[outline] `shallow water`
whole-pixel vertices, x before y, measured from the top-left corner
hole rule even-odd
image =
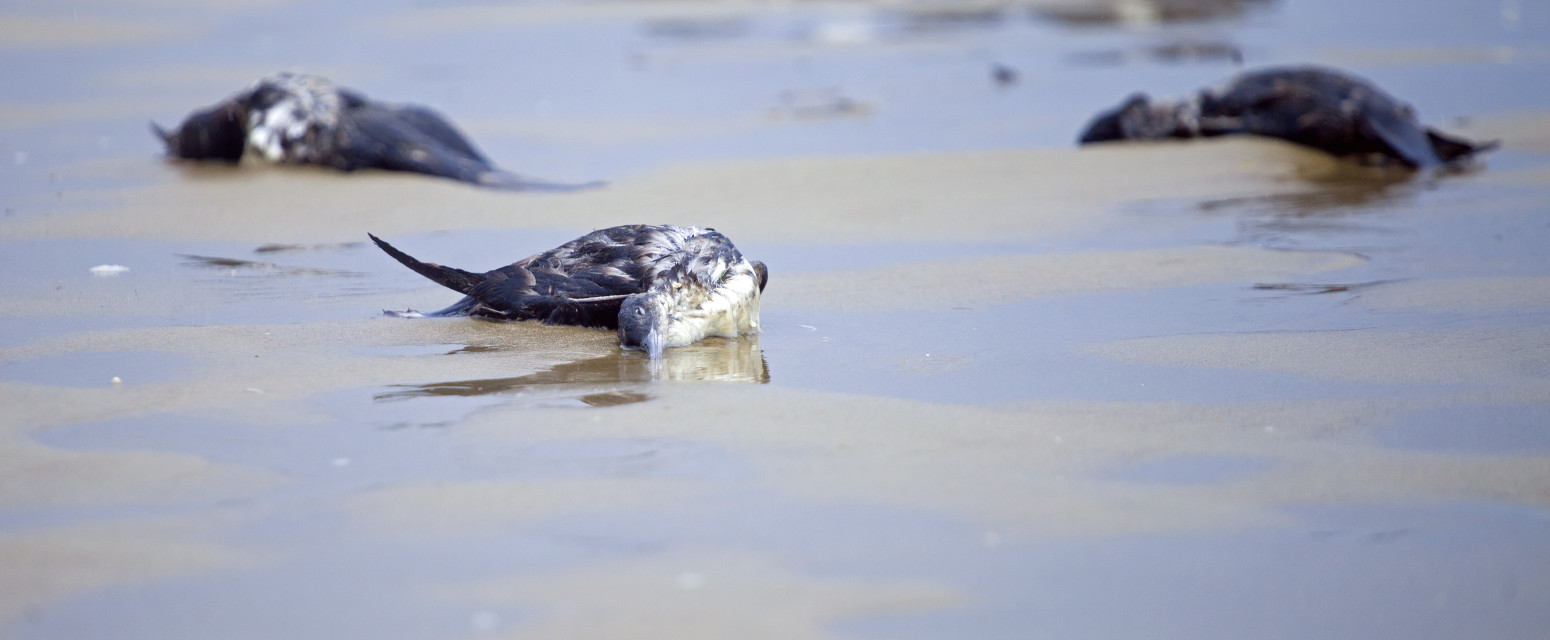
[[[373,6],[17,3],[0,9],[0,200],[0,622],[7,637],[640,637],[725,637],[1541,637],[1550,617],[1550,203],[1550,12],[1522,2],[1337,3],[1314,0],[1100,4],[650,2],[390,3]],[[490,269],[602,226],[639,222],[713,225],[771,268],[759,336],[670,350],[659,364],[620,350],[609,332],[468,320],[383,318],[380,309],[437,309],[456,300],[363,242],[370,231],[425,259],[470,269]],[[496,163],[529,177],[610,185],[579,193],[503,194],[415,176],[173,165],[161,160],[145,121],[168,124],[280,67],[322,72],[378,98],[429,103],[459,122]],[[1419,176],[1353,167],[1267,140],[1069,148],[1087,117],[1136,90],[1176,96],[1227,78],[1235,52],[1249,64],[1332,63],[1373,79],[1440,127],[1505,144],[1469,172]],[[88,272],[107,263],[130,267],[115,277]]]

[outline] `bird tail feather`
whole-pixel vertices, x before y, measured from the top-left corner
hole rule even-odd
[[[418,260],[401,251],[372,234],[367,234],[376,245],[403,265],[437,283],[466,295],[470,293],[476,285],[485,279],[483,275]]]

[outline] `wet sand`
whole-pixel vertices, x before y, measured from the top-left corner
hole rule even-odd
[[[1252,140],[1223,140],[1164,146],[1140,144],[1121,149],[1047,150],[732,162],[671,167],[617,180],[606,188],[569,194],[515,196],[424,177],[366,171],[347,180],[328,170],[179,164],[149,168],[143,158],[59,169],[64,181],[145,176],[149,171],[165,179],[153,187],[86,190],[44,194],[17,203],[19,209],[80,209],[67,215],[39,215],[7,224],[0,237],[15,239],[66,237],[140,237],[261,243],[287,239],[325,242],[360,241],[363,229],[382,235],[454,229],[528,228],[593,229],[631,219],[712,226],[734,237],[753,236],[768,242],[823,244],[869,244],[931,241],[983,243],[1038,240],[1048,236],[1118,225],[1116,205],[1142,199],[1224,198],[1299,193],[1311,189],[1297,175],[1329,170],[1330,159],[1280,142]],[[885,189],[864,189],[856,185],[886,185]]]
[[[1030,61],[1190,34],[1193,27],[1066,27],[1043,12],[1109,21],[1107,10],[981,7],[925,37],[889,6],[729,7],[670,2],[391,9],[339,23],[372,43],[427,37],[457,58],[454,40],[526,33],[538,52],[578,33],[657,83],[722,80],[727,102],[705,118],[666,92],[641,97],[640,111],[563,113],[591,89],[515,66],[550,106],[450,100],[494,157],[521,174],[593,177],[588,167],[623,166],[601,190],[506,194],[418,176],[164,163],[143,125],[222,95],[291,32],[245,42],[231,59],[179,66],[140,56],[155,35],[92,14],[84,32],[56,32],[17,18],[1,29],[43,34],[5,47],[5,65],[23,72],[20,50],[123,51],[128,61],[70,86],[1,96],[0,151],[14,160],[0,185],[0,604],[5,637],[222,637],[583,638],[658,635],[689,638],[986,637],[1537,637],[1550,621],[1550,280],[1545,101],[1512,93],[1510,80],[1543,76],[1545,57],[1494,58],[1337,42],[1313,45],[1404,86],[1409,74],[1472,68],[1511,105],[1470,115],[1457,131],[1504,140],[1504,150],[1469,172],[1415,177],[1353,166],[1280,142],[1244,139],[1072,148],[1038,141],[1080,125],[1055,87],[1082,86],[1085,104],[1109,105],[1116,90],[1077,79],[1224,74],[1142,62],[1111,71]],[[470,269],[491,269],[598,227],[635,222],[713,225],[771,268],[761,335],[670,350],[659,364],[620,349],[611,332],[463,319],[401,320],[380,309],[434,309],[458,299],[361,242],[368,230],[425,259]],[[907,71],[982,70],[984,47],[1023,62],[1022,88],[965,90],[951,108],[995,112],[1007,142],[946,145],[929,131],[945,101]],[[877,107],[866,114],[808,121],[769,117],[783,89],[754,79],[761,64],[804,55],[808,86],[845,78]],[[1232,4],[1221,24],[1253,50],[1281,50],[1306,8]],[[398,99],[445,88],[437,74],[372,64],[317,44],[317,67],[361,70],[358,82],[391,84]],[[154,51],[199,51],[239,12],[278,17],[297,9],[260,3],[238,9],[193,9],[191,40]],[[740,36],[659,41],[662,19]],[[1443,117],[1463,101],[1420,84],[1407,97]],[[1527,46],[1496,31],[1459,49]],[[115,278],[88,275],[100,263],[130,267]],[[1032,115],[1005,119],[1010,100]],[[1462,10],[1442,2],[1434,21]]]

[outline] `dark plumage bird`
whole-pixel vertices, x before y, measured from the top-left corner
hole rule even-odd
[[[553,249],[481,274],[417,260],[375,236],[368,234],[380,248],[410,269],[467,297],[431,316],[475,316],[500,320],[538,320],[542,323],[616,329],[623,347],[646,350],[651,358],[659,358],[663,349],[688,345],[708,336],[734,337],[757,330],[761,293],[768,278],[764,263],[748,261],[725,236],[711,229],[673,226],[631,225],[598,230]],[[416,312],[387,312],[391,315],[418,316]]]
[[[1081,144],[1124,139],[1159,139],[1205,137],[1232,134],[1251,134],[1279,138],[1325,151],[1337,156],[1350,156],[1372,164],[1396,163],[1413,168],[1453,164],[1497,147],[1497,142],[1477,143],[1452,137],[1418,123],[1412,108],[1364,80],[1322,67],[1268,69],[1239,75],[1221,88],[1204,90],[1176,102],[1151,102],[1146,94],[1133,94],[1118,108],[1102,113],[1090,122],[1080,139]]]
[[[596,184],[568,186],[534,182],[494,167],[451,123],[431,109],[416,105],[394,105],[373,101],[354,91],[337,87],[325,78],[307,74],[280,73],[266,77],[217,105],[192,114],[173,132],[152,123],[153,130],[163,139],[170,157],[195,160],[219,160],[235,163],[247,156],[275,163],[320,165],[346,171],[370,168],[421,173],[488,187],[519,189],[562,189],[592,186]]]

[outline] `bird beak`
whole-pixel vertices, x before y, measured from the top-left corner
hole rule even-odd
[[[656,360],[661,358],[663,351],[663,344],[661,336],[654,326],[647,335],[643,345],[648,355],[649,359]]]

